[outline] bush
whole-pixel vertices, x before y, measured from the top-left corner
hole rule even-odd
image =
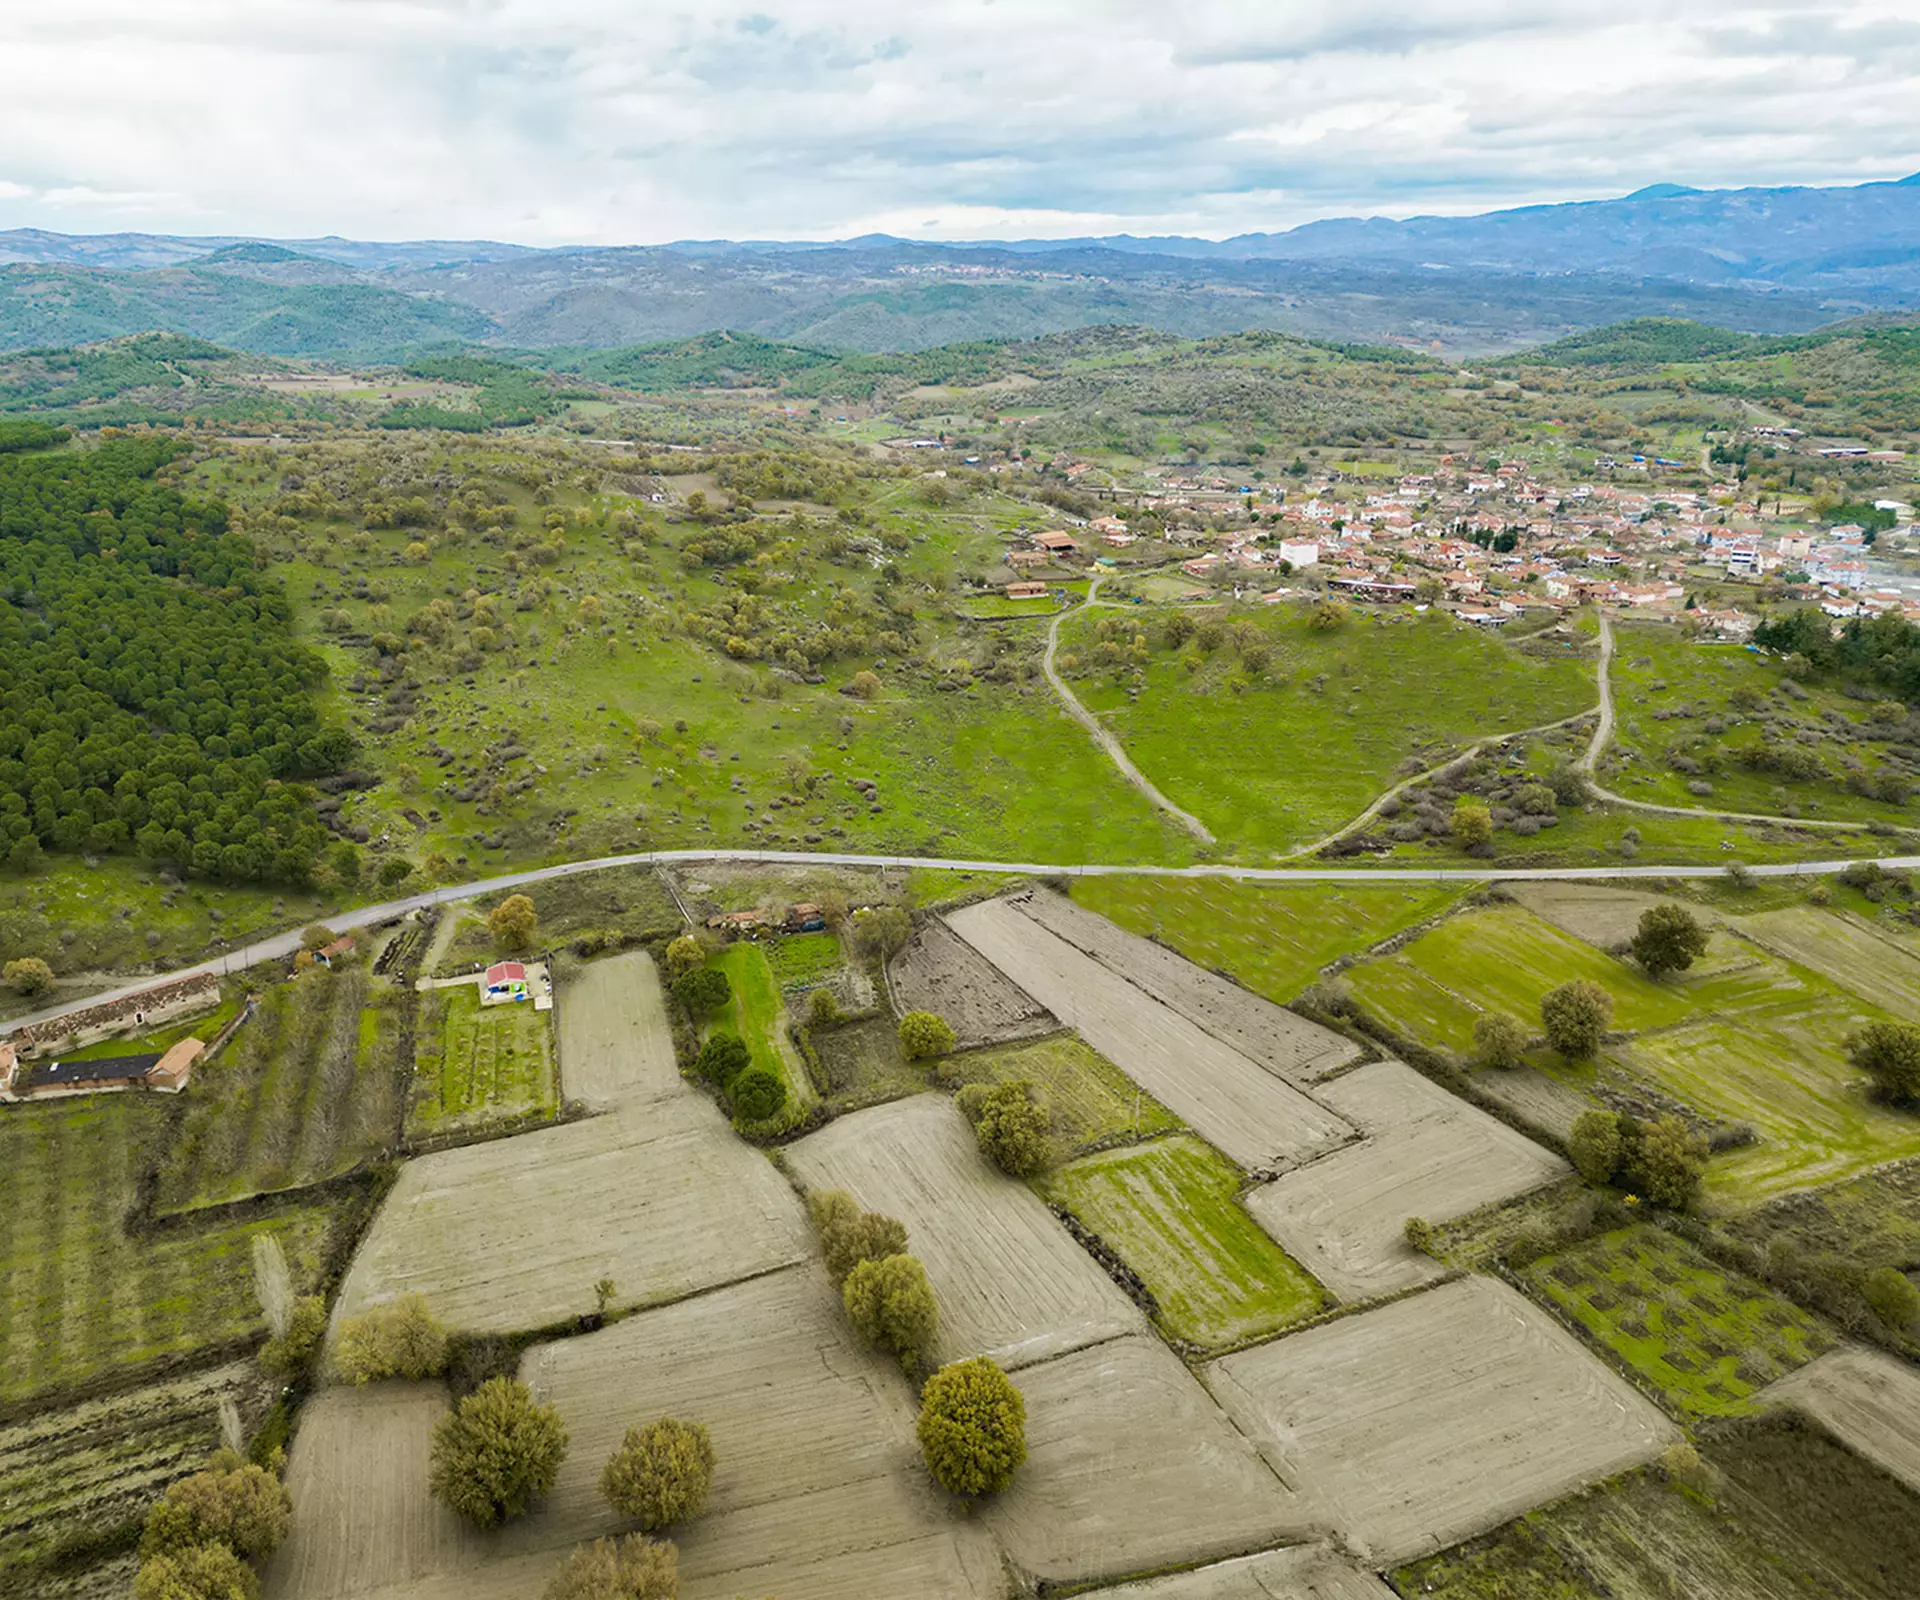
[[[1550,815],[1556,811],[1558,800],[1553,787],[1543,783],[1531,783],[1520,786],[1514,797],[1514,808],[1523,815],[1535,817]]]
[[[290,1379],[305,1371],[324,1335],[327,1321],[327,1311],[324,1299],[316,1295],[306,1295],[294,1300],[285,1331],[269,1339],[260,1351],[259,1362],[270,1373]]]
[[[786,1106],[788,1097],[786,1085],[780,1077],[763,1069],[754,1068],[740,1073],[734,1080],[729,1091],[729,1097],[736,1117],[741,1121],[751,1123],[764,1122],[779,1115]]]
[[[665,1418],[628,1430],[621,1445],[604,1467],[600,1481],[603,1495],[616,1512],[637,1522],[644,1532],[691,1520],[704,1510],[711,1488],[717,1458],[705,1426]]]
[[[809,995],[807,1015],[807,1023],[810,1028],[820,1029],[833,1027],[841,1021],[843,1013],[837,997],[833,989],[824,985],[813,990]]]
[[[901,1048],[908,1061],[949,1054],[954,1047],[955,1037],[951,1026],[937,1013],[917,1010],[907,1012],[901,1019],[898,1031]]]
[[[46,960],[36,957],[23,957],[6,962],[3,973],[5,983],[23,996],[33,996],[41,994],[52,988],[55,976]]]
[[[258,1600],[262,1588],[257,1575],[239,1556],[223,1544],[194,1546],[177,1552],[152,1556],[142,1562],[134,1581],[134,1600]]]
[[[411,1294],[342,1322],[332,1364],[339,1379],[359,1385],[394,1377],[418,1380],[438,1375],[446,1369],[449,1330],[434,1315],[423,1295]]]
[[[492,909],[487,918],[489,932],[495,943],[503,950],[510,952],[522,952],[530,949],[534,942],[538,927],[538,916],[532,900],[524,894],[514,894]]]
[[[1630,944],[1631,953],[1651,978],[1659,978],[1670,972],[1688,969],[1707,950],[1708,931],[1686,907],[1675,904],[1663,903],[1649,908],[1641,915],[1636,932]]]
[[[1456,843],[1464,850],[1472,850],[1489,843],[1493,832],[1493,821],[1491,811],[1485,803],[1467,794],[1456,798],[1451,820],[1451,833]]]
[[[734,1034],[716,1031],[701,1047],[695,1058],[694,1070],[701,1078],[726,1089],[751,1062],[750,1051],[744,1042]]]
[[[850,1323],[866,1340],[894,1352],[909,1369],[931,1345],[938,1326],[938,1304],[921,1263],[911,1255],[897,1254],[878,1260],[868,1259],[857,1263],[843,1284],[843,1303]]]
[[[1476,1058],[1482,1066],[1512,1070],[1523,1064],[1527,1032],[1517,1019],[1503,1013],[1488,1013],[1476,1019],[1473,1031]]]
[[[699,938],[691,934],[683,934],[673,939],[666,947],[665,956],[669,981],[675,981],[704,963],[707,953],[706,948]]]
[[[435,1425],[431,1444],[430,1487],[436,1498],[477,1527],[490,1527],[525,1513],[532,1501],[550,1490],[567,1449],[568,1436],[555,1408],[536,1404],[528,1387],[517,1379],[493,1378],[462,1400]]]
[[[207,1469],[174,1482],[149,1513],[140,1544],[141,1556],[177,1555],[205,1545],[222,1545],[244,1559],[268,1556],[285,1539],[291,1515],[291,1502],[281,1481],[261,1467],[244,1463],[234,1452],[222,1450]]]
[[[675,999],[696,1019],[707,1017],[721,1010],[731,1000],[731,985],[725,973],[718,968],[702,966],[684,974],[672,983],[671,991]]]
[[[1863,1297],[1878,1320],[1891,1330],[1905,1332],[1911,1329],[1920,1318],[1920,1289],[1903,1273],[1891,1266],[1881,1266],[1870,1271],[1866,1276],[1862,1289]]]
[[[1009,1487],[1026,1458],[1024,1398],[1000,1367],[987,1358],[978,1357],[949,1364],[934,1374],[925,1387],[916,1431],[927,1466],[938,1484],[953,1494],[968,1496],[999,1492]]]
[[[825,1265],[836,1288],[843,1286],[850,1273],[862,1262],[904,1254],[908,1236],[904,1223],[883,1214],[862,1210],[846,1191],[827,1191],[809,1197],[809,1212],[819,1233]]]
[[[1569,1157],[1576,1170],[1588,1181],[1595,1184],[1608,1184],[1618,1168],[1622,1152],[1622,1140],[1619,1119],[1615,1114],[1601,1109],[1589,1109],[1579,1114],[1569,1135]]]
[[[898,906],[885,905],[863,908],[853,914],[852,933],[857,948],[869,955],[890,956],[905,945],[912,933],[911,917],[907,911]]]
[[[542,1600],[678,1600],[679,1588],[676,1546],[635,1533],[621,1540],[603,1539],[575,1548],[543,1590]]]
[[[1707,1141],[1676,1116],[1666,1115],[1641,1126],[1636,1147],[1630,1152],[1629,1176],[1634,1186],[1655,1203],[1676,1211],[1688,1207],[1698,1190],[1708,1157]]]
[[[1592,1056],[1602,1041],[1612,1016],[1613,1000],[1606,990],[1591,980],[1577,979],[1557,987],[1543,996],[1540,1009],[1542,1027],[1551,1046],[1566,1058],[1575,1059]]]
[[[1050,1119],[1045,1107],[1036,1102],[1033,1085],[1025,1079],[992,1086],[970,1085],[957,1097],[960,1108],[973,1124],[981,1150],[1003,1173],[1020,1178],[1029,1177],[1045,1168],[1051,1160]]]
[[[1855,1033],[1847,1041],[1848,1054],[1853,1064],[1872,1078],[1877,1092],[1899,1105],[1920,1102],[1920,1025],[1904,1022],[1875,1022]]]

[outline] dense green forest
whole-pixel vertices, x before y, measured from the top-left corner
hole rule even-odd
[[[1813,672],[1870,684],[1895,694],[1911,704],[1920,703],[1920,629],[1896,614],[1850,619],[1836,637],[1825,614],[1815,607],[1801,607],[1770,617],[1755,631],[1754,640],[1761,647],[1804,657]]]
[[[187,498],[155,477],[181,450],[163,440],[121,440],[87,453],[0,455],[0,655],[7,667],[0,693],[0,847],[15,870],[34,866],[43,850],[134,853],[157,864],[232,881],[309,882],[327,842],[308,791],[293,781],[335,772],[352,751],[348,735],[322,726],[310,690],[324,668],[289,633],[287,599],[259,576],[252,541],[228,531],[224,506]]]

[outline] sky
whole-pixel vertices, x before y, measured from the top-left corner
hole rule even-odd
[[[1180,233],[1219,237],[1341,215],[1467,213],[1518,204],[1612,196],[1658,181],[1709,187],[1867,182],[1920,172],[1920,0],[1790,6],[1699,0],[769,0],[681,7],[654,0],[8,0],[0,5],[0,227],[305,237],[504,239],[533,245],[651,243],[684,238],[840,238],[876,231],[929,239]]]

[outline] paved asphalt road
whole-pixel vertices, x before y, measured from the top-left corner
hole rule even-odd
[[[435,889],[400,899],[343,911],[323,920],[338,933],[363,929],[433,905],[470,899],[607,868],[726,862],[935,869],[1044,876],[1146,876],[1176,878],[1218,878],[1255,882],[1381,882],[1404,881],[1484,882],[1532,879],[1611,880],[1714,877],[1725,872],[1724,864],[1515,869],[1498,867],[1418,868],[1345,867],[1263,868],[1204,864],[1191,866],[1077,865],[842,853],[784,852],[721,849],[644,852],[571,862]],[[122,986],[0,1022],[0,1036],[27,1025],[130,995],[166,982],[203,973],[226,973],[265,961],[286,959],[299,948],[300,930],[296,929],[169,973],[151,975]],[[1836,874],[1852,860],[1757,865],[1750,869],[1757,877]],[[1920,868],[1920,856],[1881,857],[1881,865],[1894,869]]]

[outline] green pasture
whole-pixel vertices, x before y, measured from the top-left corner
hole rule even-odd
[[[844,966],[844,957],[838,936],[829,930],[809,933],[773,936],[762,942],[761,948],[776,982],[783,991],[809,988],[827,981]]]
[[[972,1050],[944,1058],[937,1064],[939,1076],[949,1084],[1000,1083],[1027,1078],[1043,1092],[1051,1117],[1056,1159],[1062,1162],[1094,1146],[1113,1140],[1143,1138],[1180,1128],[1178,1118],[1138,1088],[1116,1067],[1074,1034],[1060,1033],[1033,1040]]]
[[[711,962],[727,976],[732,991],[728,1002],[706,1031],[734,1033],[747,1044],[753,1067],[781,1078],[788,1085],[788,1108],[777,1121],[784,1125],[798,1119],[818,1098],[799,1054],[786,1035],[786,1015],[780,987],[764,949],[758,943],[742,942],[731,944]]]

